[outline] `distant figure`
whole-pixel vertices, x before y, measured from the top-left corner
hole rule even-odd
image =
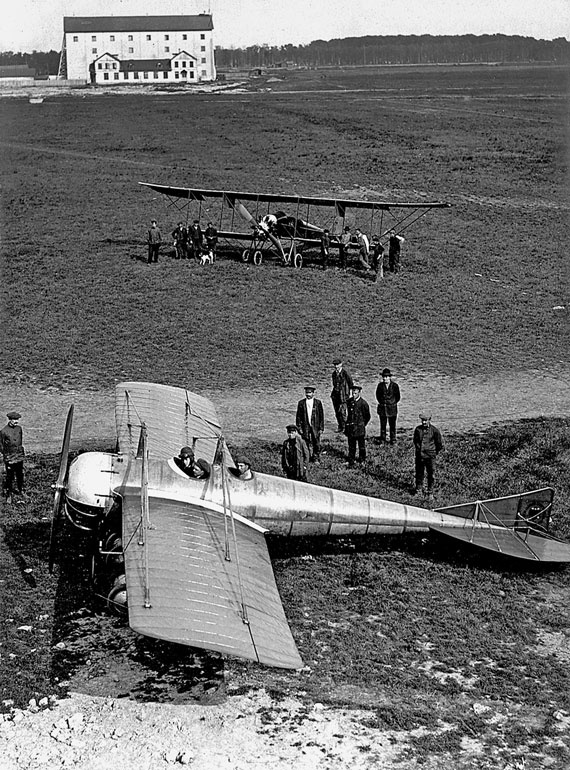
[[[23,469],[24,463],[23,430],[19,424],[22,415],[16,411],[7,412],[8,423],[0,431],[0,445],[5,467],[4,492],[7,502],[11,502],[13,494],[24,495],[24,473]]]
[[[348,370],[344,369],[341,359],[337,358],[333,360],[334,369],[332,373],[332,386],[331,397],[338,425],[337,433],[343,433],[346,425],[347,409],[347,402],[352,393],[353,381],[351,376]]]
[[[413,442],[415,450],[415,494],[419,493],[423,489],[424,472],[427,472],[427,491],[428,499],[433,499],[434,472],[435,474],[436,457],[443,448],[442,436],[438,428],[431,424],[431,414],[424,412],[418,415],[422,423],[415,428],[413,436]]]
[[[193,476],[193,466],[195,458],[194,452],[191,447],[186,446],[181,449],[178,457],[173,458],[174,464],[184,473],[188,476]]]
[[[359,248],[359,262],[362,268],[367,271],[370,270],[370,265],[368,261],[369,251],[369,241],[367,235],[357,228],[356,231],[356,238]]]
[[[218,231],[214,226],[212,222],[209,222],[205,231],[204,234],[206,242],[206,247],[210,256],[211,262],[213,263],[215,258],[215,254],[217,246],[218,240]]]
[[[252,464],[250,459],[244,455],[238,455],[235,460],[236,466],[235,470],[231,469],[234,476],[236,476],[243,481],[247,481],[253,479],[253,474],[251,468]]]
[[[353,396],[348,399],[347,406],[348,413],[345,431],[348,441],[348,468],[354,467],[356,456],[356,451],[357,443],[359,452],[358,463],[364,463],[366,459],[366,447],[365,443],[366,433],[366,427],[370,420],[370,409],[368,404],[361,396],[361,386],[357,385],[353,385]]]
[[[296,414],[296,421],[297,429],[308,447],[311,461],[316,463],[320,463],[321,441],[321,436],[324,430],[324,411],[322,401],[314,397],[315,387],[311,386],[304,387],[305,397],[298,402]]]
[[[374,281],[377,281],[379,276],[382,280],[384,277],[383,261],[384,259],[384,248],[380,242],[379,238],[376,234],[372,239],[371,245],[372,253],[371,267],[375,273]]]
[[[340,238],[339,253],[341,269],[345,270],[347,269],[348,259],[348,253],[350,244],[352,240],[352,236],[351,231],[349,226],[345,226]]]
[[[188,232],[192,251],[192,257],[196,262],[200,259],[203,246],[203,234],[198,219],[195,219]]]
[[[187,256],[187,251],[188,231],[181,221],[172,233],[173,242],[176,252],[176,259],[185,259]]]
[[[161,230],[158,228],[156,220],[151,220],[151,226],[148,231],[147,236],[148,251],[147,264],[156,263],[158,262],[159,251],[162,240]]]
[[[324,229],[321,235],[320,243],[320,247],[322,264],[322,268],[326,269],[329,260],[330,252],[330,247],[331,243],[330,232],[328,229]]]
[[[389,424],[390,444],[396,444],[396,425],[398,409],[398,404],[400,400],[400,390],[398,384],[392,380],[392,374],[388,368],[384,368],[381,375],[382,378],[376,389],[376,399],[378,403],[377,410],[380,422],[380,443],[385,443],[387,436],[387,424]]]
[[[396,234],[395,231],[390,231],[388,259],[390,272],[397,273],[400,271],[400,259],[401,245],[405,240],[404,238]]]
[[[296,425],[291,424],[286,427],[288,437],[283,443],[281,453],[282,468],[287,478],[307,482],[307,467],[309,460],[309,451],[305,442],[302,437],[298,434]]]

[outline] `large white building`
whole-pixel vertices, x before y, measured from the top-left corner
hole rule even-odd
[[[69,80],[89,80],[94,83],[111,84],[157,82],[193,83],[214,80],[216,76],[214,53],[212,16],[208,14],[173,16],[113,16],[91,17],[64,17],[64,37],[60,72]]]

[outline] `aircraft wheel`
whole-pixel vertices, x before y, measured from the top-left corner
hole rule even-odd
[[[246,263],[249,261],[250,257],[250,250],[248,249],[244,249],[241,255],[241,258],[242,262]]]
[[[114,613],[120,615],[126,614],[128,610],[127,601],[127,595],[126,580],[124,575],[119,575],[115,580],[111,589],[108,594],[107,599],[108,608]]]
[[[263,257],[262,252],[258,250],[256,250],[253,255],[253,263],[257,266],[261,265]]]
[[[303,258],[301,253],[295,253],[293,260],[293,263],[294,267],[298,269],[302,267],[303,262]]]

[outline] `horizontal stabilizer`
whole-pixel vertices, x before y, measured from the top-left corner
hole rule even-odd
[[[140,634],[258,661],[265,665],[296,669],[303,665],[286,619],[274,577],[265,538],[258,528],[242,520],[235,520],[235,542],[231,519],[205,501],[185,502],[151,496],[149,500],[149,527],[141,528],[141,492],[125,490],[123,501],[123,542],[127,544],[125,559],[130,626]]]
[[[461,529],[434,525],[430,529],[466,543],[472,544],[481,548],[512,557],[540,562],[565,563],[570,561],[570,544],[547,536],[519,532],[508,528],[492,526],[472,529],[468,527]]]

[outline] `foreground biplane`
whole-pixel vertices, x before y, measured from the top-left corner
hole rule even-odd
[[[377,234],[381,243],[387,243],[391,230],[401,235],[414,223],[432,209],[448,208],[451,204],[442,202],[390,202],[304,196],[209,190],[169,186],[140,182],[140,184],[166,196],[179,212],[185,212],[187,225],[193,205],[192,216],[201,221],[212,221],[218,230],[218,237],[223,241],[240,244],[241,260],[259,265],[269,255],[276,256],[285,264],[300,268],[303,263],[303,253],[307,250],[318,249],[325,227],[331,232],[331,248],[340,248],[340,234],[346,225],[357,226],[369,234]],[[319,218],[320,225],[310,223],[312,218]],[[350,248],[358,248],[357,243],[352,243]],[[360,220],[354,221],[357,213]]]
[[[258,661],[267,665],[298,669],[302,664],[279,597],[265,540],[266,531],[286,536],[395,534],[433,530],[491,551],[535,562],[570,562],[570,545],[547,534],[554,490],[546,487],[532,492],[434,510],[420,508],[255,472],[249,481],[238,477],[212,402],[184,389],[149,383],[127,382],[117,385],[115,405],[117,452],[89,452],[78,455],[67,467],[73,408],[68,412],[55,495],[50,550],[50,571],[54,565],[61,514],[93,541],[93,573],[98,593],[104,591],[110,604],[127,607],[130,627],[144,635]],[[212,465],[208,478],[188,478],[173,461],[182,446],[192,446],[196,455]]]

